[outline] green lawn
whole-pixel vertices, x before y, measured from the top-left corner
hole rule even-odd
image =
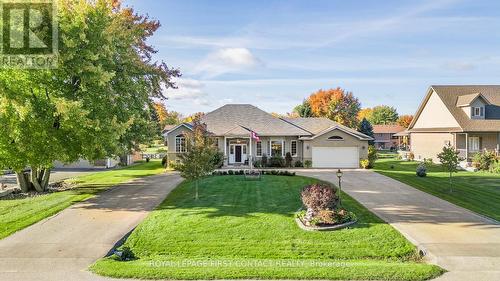
[[[161,173],[163,170],[160,161],[152,161],[148,163],[143,163],[129,167],[91,174],[79,177],[75,180],[79,187],[76,189],[60,192],[52,193],[35,197],[11,200],[7,199],[0,200],[0,239],[33,224],[62,210],[75,203],[88,199],[98,192],[117,184],[123,183],[132,179]]]
[[[438,267],[419,262],[413,245],[395,230],[343,193],[345,207],[357,214],[359,223],[353,228],[330,232],[310,232],[302,230],[296,225],[293,214],[301,205],[299,196],[300,188],[317,180],[300,177],[266,176],[260,181],[245,181],[242,176],[221,176],[205,178],[200,187],[200,199],[194,200],[193,183],[185,181],[170,194],[164,202],[141,223],[123,245],[130,247],[136,256],[136,260],[124,262],[109,258],[103,258],[90,268],[95,272],[102,275],[125,278],[172,279],[347,279],[406,280],[422,280],[440,275],[441,271]]]
[[[418,162],[399,161],[395,159],[379,159],[375,165],[375,171],[381,174],[385,175],[455,204],[500,221],[500,174],[495,174],[483,172],[471,172],[463,171],[453,174],[453,192],[449,191],[449,174],[443,170],[440,165],[435,164],[428,166],[427,177],[417,177],[415,172]]]

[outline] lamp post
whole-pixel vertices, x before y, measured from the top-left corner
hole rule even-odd
[[[341,197],[341,191],[342,193],[341,184],[341,179],[343,174],[341,170],[339,168],[336,174],[338,178],[339,186],[339,205],[342,206]]]

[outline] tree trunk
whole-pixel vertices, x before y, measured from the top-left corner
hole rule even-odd
[[[197,201],[199,197],[198,190],[198,180],[195,180],[195,198]]]
[[[26,193],[33,189],[33,188],[29,179],[29,175],[23,171],[16,171],[17,182],[22,192]]]
[[[450,193],[453,192],[452,187],[452,172],[450,172],[449,180],[450,188]]]
[[[25,171],[16,172],[17,182],[21,190],[25,193],[34,190],[38,192],[43,192],[47,190],[49,184],[50,174],[50,169],[40,168],[42,169],[36,168],[32,168],[31,173],[23,172]]]

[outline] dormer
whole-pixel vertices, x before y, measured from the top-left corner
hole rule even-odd
[[[462,109],[467,115],[471,119],[485,119],[486,112],[485,107],[491,103],[480,93],[476,93],[472,94],[464,95],[458,97],[456,106]]]

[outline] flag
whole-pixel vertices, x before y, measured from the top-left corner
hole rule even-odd
[[[251,138],[257,141],[260,141],[260,137],[258,136],[256,132],[252,131],[251,132]]]

